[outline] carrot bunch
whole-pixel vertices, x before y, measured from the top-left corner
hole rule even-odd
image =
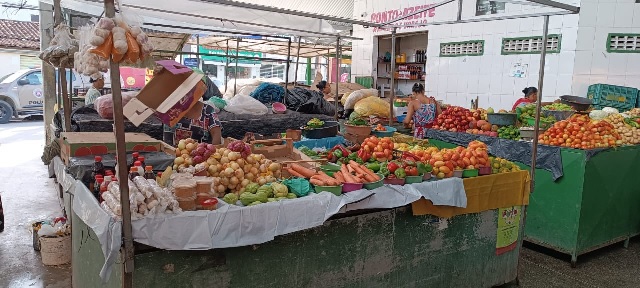
[[[310,179],[310,183],[317,186],[338,186],[343,183],[334,178],[329,176],[325,173],[321,171],[317,172],[311,169],[306,168],[298,164],[293,163],[287,168],[286,168],[289,173],[293,176]]]
[[[380,180],[380,177],[372,171],[366,167],[352,160],[347,164],[342,164],[341,170],[335,173],[334,172],[334,177],[339,181],[343,183],[370,183],[375,182]]]

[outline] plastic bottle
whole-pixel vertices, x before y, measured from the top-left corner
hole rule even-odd
[[[136,161],[135,163],[134,161],[134,167],[136,170],[138,174],[138,176],[144,176],[144,169],[140,161]]]
[[[93,191],[92,192],[96,198],[96,200],[100,201],[101,200],[100,191],[104,180],[101,176],[96,179],[96,183]]]
[[[132,161],[130,165],[128,165],[128,168],[130,168],[134,166],[136,161],[138,161],[139,153],[137,152],[133,152],[132,155]]]
[[[150,180],[155,180],[156,178],[155,174],[154,174],[152,166],[145,166],[145,169],[144,178]]]
[[[139,161],[140,162],[142,167],[144,168],[146,167],[145,158],[144,156],[139,156],[137,161]]]
[[[104,201],[103,200],[101,194],[102,196],[102,193],[106,192],[108,188],[108,186],[111,182],[112,180],[111,176],[105,176],[103,181],[100,186],[99,199],[100,202]]]
[[[129,179],[132,180],[137,176],[139,176],[138,172],[136,167],[131,167],[129,173]]]
[[[104,166],[102,162],[102,157],[100,156],[95,156],[94,159],[94,163],[92,167],[92,169],[91,180],[95,180],[97,175],[105,175],[105,171]],[[90,181],[89,185],[89,189],[93,191],[93,188]]]

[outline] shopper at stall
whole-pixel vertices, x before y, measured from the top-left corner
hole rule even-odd
[[[437,115],[441,113],[441,108],[434,97],[427,97],[425,94],[425,88],[423,84],[419,83],[415,83],[412,88],[413,100],[409,103],[407,115],[403,122],[406,127],[411,127],[411,121],[413,121],[414,137],[421,139],[425,138],[426,130],[435,124]]]
[[[88,89],[87,93],[85,95],[85,106],[91,104],[93,104],[98,97],[102,96],[99,90],[104,88],[104,80],[102,75],[100,73],[100,76],[91,76],[90,81],[91,84],[92,82],[92,87]]]
[[[183,139],[191,138],[199,142],[210,143],[216,145],[220,144],[222,140],[221,128],[222,129],[220,120],[215,112],[214,107],[199,100],[185,115],[171,130],[173,133],[172,137],[173,145],[177,145],[178,142]]]
[[[511,111],[515,111],[517,107],[520,107],[530,103],[536,103],[538,94],[538,89],[534,87],[528,87],[522,90],[523,94],[524,92],[524,97],[517,100],[514,104]]]

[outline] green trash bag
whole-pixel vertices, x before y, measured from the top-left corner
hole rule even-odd
[[[290,190],[288,191],[294,194],[298,197],[303,197],[308,195],[311,190],[311,187],[309,181],[305,179],[301,178],[291,178],[293,179],[288,179],[282,182],[282,183]]]
[[[221,110],[225,107],[227,106],[227,102],[223,99],[218,97],[211,97],[208,101],[212,103],[215,107]]]

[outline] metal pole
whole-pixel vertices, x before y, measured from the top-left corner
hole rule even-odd
[[[66,69],[61,67],[57,72],[59,85],[58,89],[61,93],[62,100],[63,104],[64,120],[64,129],[67,133],[71,131],[71,122],[70,115],[72,107],[71,108],[71,103],[67,89]],[[54,27],[56,27],[63,22],[63,18],[60,0],[54,0],[54,15],[55,23]]]
[[[298,74],[298,70],[300,53],[301,41],[301,37],[298,37],[298,44],[296,58],[296,62],[294,80],[294,86],[298,85],[297,84]]]
[[[457,19],[459,22],[462,18],[462,14],[463,0],[458,0],[458,4]]]
[[[236,40],[236,51],[235,66],[235,70],[234,89],[234,96],[236,95],[238,75],[238,62],[239,44],[240,40],[238,37]]]
[[[288,87],[289,81],[288,83],[289,77],[290,66],[291,60],[291,46],[292,42],[290,37],[288,40],[287,56],[286,65],[285,71],[286,69],[285,80],[285,95],[286,95],[288,91]],[[282,103],[285,104],[286,106],[286,103]]]
[[[338,119],[338,102],[339,88],[340,76],[340,72],[341,58],[340,60],[341,44],[340,46],[341,37],[337,35],[336,42],[336,54],[335,52],[336,60],[336,68],[335,75],[336,77],[334,101],[335,109],[335,116],[336,122]]]
[[[533,140],[531,166],[531,192],[535,191],[534,190],[535,178],[535,170],[537,158],[537,150],[539,131],[539,123],[541,108],[541,102],[543,90],[544,70],[546,58],[546,54],[548,37],[548,30],[549,16],[544,16],[544,20],[543,35],[541,51],[538,85],[538,94],[536,108],[536,114],[535,119],[536,119],[534,127],[535,136]]]
[[[198,69],[202,70],[202,66],[200,52],[199,54],[198,52],[197,59],[197,65]],[[197,51],[199,52],[200,42],[199,35],[196,35],[196,39]]]
[[[226,63],[224,71],[225,75],[224,74],[225,80],[225,93],[228,86],[228,77],[229,59],[229,39],[227,39],[226,42],[226,53],[225,60],[226,58]]]
[[[112,80],[112,86],[111,84],[114,118],[114,130],[116,141],[116,152],[119,160],[117,170],[119,187],[121,195],[122,221],[122,227],[124,247],[124,251],[121,251],[124,256],[124,264],[123,287],[128,288],[133,287],[134,253],[131,219],[129,197],[129,191],[127,170],[124,122],[121,88],[118,80],[120,77],[119,64],[110,60],[110,76]],[[115,9],[114,0],[104,0],[105,10],[105,16],[111,18],[115,17]]]
[[[540,62],[538,84],[538,97],[536,103],[536,112],[534,130],[535,134],[532,145],[532,156],[530,174],[530,193],[534,193],[535,183],[535,175],[537,155],[537,150],[539,131],[539,125],[542,97],[544,74],[548,35],[549,15],[545,15],[543,19],[543,35]],[[519,237],[518,254],[519,255],[522,248],[527,215],[527,207],[523,206],[521,226],[519,232],[522,236]],[[518,262],[517,271],[520,271],[520,258],[518,258]]]
[[[392,30],[391,39],[392,44],[391,51],[392,49],[391,62],[391,72],[390,83],[391,87],[390,100],[390,109],[389,126],[392,126],[394,117],[393,105],[395,96],[395,72],[396,60],[395,62],[396,56],[396,36],[397,28],[394,27]],[[381,90],[384,91],[384,89]]]

